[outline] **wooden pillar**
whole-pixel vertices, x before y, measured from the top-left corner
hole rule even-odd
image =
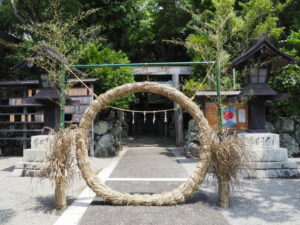
[[[23,143],[22,141],[23,147],[23,152],[27,147],[27,125],[26,121],[22,121],[24,122],[23,125]],[[24,107],[23,108],[23,115],[21,115],[21,118],[24,114],[25,116],[28,112],[28,110],[26,106]],[[23,97],[26,98],[27,96],[27,91],[26,87],[23,91]]]
[[[183,146],[184,144],[183,126],[183,116],[181,108],[180,110],[175,110],[174,112],[175,128],[176,146]],[[177,89],[179,90],[180,88],[179,74],[173,74],[172,77],[173,86]],[[177,103],[174,103],[174,106],[175,108],[179,106]]]
[[[260,131],[265,131],[265,100],[257,98],[249,101],[248,106],[248,120],[249,126],[248,124],[249,129],[255,131],[255,130],[259,132]]]

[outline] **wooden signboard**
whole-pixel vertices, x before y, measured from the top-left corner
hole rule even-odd
[[[15,117],[12,113],[10,116],[10,122],[14,122],[15,121]]]
[[[228,129],[231,130],[244,130],[248,129],[248,107],[247,103],[223,103],[222,106],[222,114],[223,126]],[[209,123],[212,127],[217,128],[218,126],[218,112],[216,104],[212,102],[207,102],[209,103],[205,103],[205,108],[204,113]]]
[[[88,95],[88,89],[86,88],[73,88],[69,89],[68,95],[71,96],[81,96]]]

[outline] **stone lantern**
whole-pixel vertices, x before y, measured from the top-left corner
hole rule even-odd
[[[246,71],[245,87],[241,90],[240,97],[243,98],[248,99],[248,128],[249,132],[266,132],[265,127],[265,102],[272,100],[279,100],[287,97],[278,93],[270,87],[267,83],[273,72],[277,69],[292,62],[294,60],[280,51],[273,45],[270,38],[266,36],[262,36],[251,48],[247,50],[239,57],[232,62],[234,68],[241,71]]]

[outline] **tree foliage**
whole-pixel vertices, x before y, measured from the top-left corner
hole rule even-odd
[[[136,0],[88,0],[63,0],[59,1],[60,20],[68,23],[77,16],[80,11],[87,11],[100,8],[86,19],[80,20],[73,28],[72,39],[60,34],[66,44],[62,45],[55,43],[55,37],[50,37],[52,32],[46,33],[45,30],[51,30],[49,22],[54,20],[50,5],[55,0],[2,0],[0,4],[0,29],[23,39],[27,39],[27,45],[31,46],[35,43],[55,44],[51,47],[68,57],[71,63],[82,57],[79,52],[93,51],[87,40],[100,37],[101,41],[94,46],[99,54],[113,54],[110,62],[119,61],[126,58],[135,62],[166,61],[215,60],[218,56],[221,60],[222,74],[222,88],[232,88],[232,77],[230,69],[230,62],[253,43],[260,35],[266,34],[272,37],[274,44],[279,46],[288,54],[292,55],[296,60],[295,64],[286,67],[277,72],[275,78],[269,82],[279,91],[287,91],[293,100],[297,98],[298,76],[299,44],[300,4],[299,0]],[[214,68],[201,66],[197,71],[197,80],[201,83],[203,79],[210,80],[207,84],[214,85]],[[9,69],[18,59],[2,59],[2,74],[8,74]],[[33,30],[23,28],[27,26],[34,26],[38,24],[43,24],[46,37],[40,35]],[[279,109],[278,113],[282,114],[284,106],[277,107],[275,102],[272,109]],[[243,82],[243,74],[236,74],[239,82]],[[293,109],[288,110],[289,114],[300,107],[293,105]],[[100,60],[105,61],[105,56],[94,56]],[[91,31],[101,26],[101,30],[96,33]],[[15,75],[11,77],[23,79],[25,76]],[[60,26],[61,31],[66,27]],[[98,70],[98,77],[102,76]],[[109,74],[114,73],[112,68]],[[123,55],[118,55],[121,50]],[[24,55],[23,51],[20,55]]]
[[[129,67],[119,67],[117,68],[103,67],[93,69],[89,69],[89,75],[99,79],[98,85],[96,85],[95,89],[98,94],[106,91],[115,87],[122,85],[126,83],[134,83],[134,78],[132,73],[132,69]],[[86,64],[97,64],[101,63],[108,64],[121,64],[130,63],[125,53],[121,51],[116,51],[109,48],[100,48],[95,45],[91,45],[87,50],[84,55],[80,62]],[[127,95],[114,101],[111,104],[115,106],[126,108],[128,107],[130,102],[134,100],[134,95]]]
[[[64,19],[64,14],[61,10],[59,2],[53,0],[48,10],[52,14],[52,18],[43,22],[23,25],[19,25],[19,28],[25,32],[29,39],[23,41],[19,46],[20,47],[26,50],[27,53],[23,60],[31,62],[39,68],[47,72],[51,81],[59,86],[62,64],[75,64],[82,57],[86,50],[91,44],[95,43],[99,44],[102,39],[99,37],[95,38],[95,34],[100,28],[99,26],[95,27],[87,27],[79,33],[78,30],[78,26],[79,22],[85,19],[97,11],[97,9],[95,9],[80,13],[76,16]]]
[[[283,101],[278,101],[269,103],[269,108],[272,113],[273,118],[279,116],[298,116],[300,113],[300,104],[299,100],[300,96],[300,68],[299,64],[300,56],[300,30],[296,31],[298,32],[292,31],[290,36],[286,40],[282,41],[285,45],[285,48],[281,49],[288,54],[294,57],[294,63],[288,65],[282,68],[278,71],[272,76],[269,82],[272,87],[280,93],[288,93],[288,99]]]
[[[200,12],[188,9],[192,16],[192,21],[191,25],[193,32],[186,40],[186,46],[195,61],[213,61],[219,58],[221,67],[223,88],[230,88],[230,84],[233,84],[232,76],[229,70],[231,67],[231,61],[238,56],[258,38],[265,33],[277,41],[284,29],[278,25],[279,18],[278,16],[281,11],[285,9],[289,2],[284,3],[276,2],[269,0],[251,0],[244,2],[233,0],[212,0],[212,8]],[[209,79],[215,84],[214,75],[214,70],[210,70]],[[243,73],[241,73],[239,79],[242,82]],[[239,8],[238,12],[236,9],[237,5]]]

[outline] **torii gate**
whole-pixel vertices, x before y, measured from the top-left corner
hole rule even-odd
[[[159,82],[157,83],[166,84],[170,84],[178,90],[180,90],[180,76],[183,75],[190,75],[192,70],[192,66],[149,66],[149,68],[146,64],[145,66],[137,66],[133,68],[133,74],[136,75],[156,75],[154,76],[170,75],[172,76],[172,80],[168,82]],[[176,146],[183,146],[184,144],[183,122],[183,114],[181,109],[174,111],[175,126],[175,130]],[[174,103],[174,108],[178,107],[178,103]]]
[[[117,64],[93,64],[85,65],[87,64],[68,65],[68,67],[73,68],[83,68],[106,67],[133,67],[133,75],[171,75],[172,79],[171,83],[176,89],[180,89],[180,81],[179,79],[180,75],[190,75],[192,70],[192,65],[209,64],[214,64],[217,62],[216,66],[217,82],[218,101],[220,102],[220,87],[219,77],[220,73],[219,64],[219,60],[215,61],[189,62],[168,62],[146,63],[139,63]],[[184,146],[183,123],[183,119],[182,110],[175,110],[175,116],[174,114],[175,122],[175,128],[176,146]],[[65,64],[63,64],[62,67],[61,80],[60,78],[61,89],[65,90]],[[61,118],[64,118],[64,110],[65,96],[64,92],[61,92]],[[177,107],[179,105],[176,103],[173,104]],[[63,124],[63,121],[60,122]]]

